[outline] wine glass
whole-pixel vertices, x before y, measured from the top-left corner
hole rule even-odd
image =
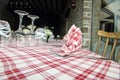
[[[8,22],[4,20],[0,20],[0,46],[3,47],[7,46],[8,42],[9,44],[11,34],[11,30],[10,26]]]
[[[34,46],[36,42],[35,36],[34,33],[35,35],[34,30],[34,23],[35,19],[38,19],[39,17],[35,15],[28,15],[27,17],[31,19],[31,23],[30,34],[29,32],[26,36],[27,41],[28,41],[27,45],[30,46]]]
[[[22,26],[22,21],[24,16],[30,14],[28,12],[20,10],[14,10],[16,11],[13,11],[19,15],[19,25],[18,30],[15,31],[16,39],[15,38],[17,45],[17,47],[21,47],[25,46],[25,42],[26,44],[25,39],[25,35],[22,29],[23,25]]]
[[[14,32],[18,33],[23,33],[22,28],[22,21],[24,16],[30,14],[28,12],[20,10],[15,10],[14,12],[18,14],[19,16],[19,26],[17,31]]]
[[[30,34],[34,34],[34,30],[33,30],[35,18],[36,19],[40,18],[39,17],[35,15],[28,15],[27,17],[31,19],[31,25],[32,25],[31,29]]]

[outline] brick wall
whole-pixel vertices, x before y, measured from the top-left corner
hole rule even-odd
[[[83,34],[83,47],[88,48],[86,49],[90,49],[90,47],[91,43],[90,45],[91,39],[91,23],[92,9],[92,0],[76,0],[76,8],[74,9],[71,8],[70,14],[68,20],[67,18],[66,27],[66,33],[67,31],[71,26],[73,24],[75,24],[78,28],[79,26]]]
[[[92,0],[84,0],[83,10],[84,8],[83,13],[83,27],[82,25],[81,29],[83,33],[83,46],[89,49],[90,49],[91,41],[91,26],[92,12]]]

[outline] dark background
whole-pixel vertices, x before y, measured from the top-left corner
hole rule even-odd
[[[14,14],[14,10],[22,10],[26,11],[30,14],[32,15],[36,15],[39,16],[39,19],[35,20],[35,24],[38,28],[39,27],[49,26],[50,30],[52,27],[54,34],[58,34],[62,32],[60,32],[60,27],[64,27],[60,25],[65,25],[65,23],[66,19],[69,15],[71,4],[72,2],[73,4],[73,0],[0,0],[0,18],[1,20],[5,20],[9,22],[10,25],[12,30],[14,31],[18,29],[19,21],[19,17],[15,12]],[[31,20],[26,16],[24,16],[22,24],[26,26],[31,24]],[[54,26],[54,30],[53,28]]]

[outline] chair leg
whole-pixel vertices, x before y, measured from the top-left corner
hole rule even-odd
[[[96,52],[98,55],[99,51],[101,39],[101,36],[99,36],[98,42],[97,45]]]
[[[120,50],[119,48],[119,52],[115,60],[117,63],[120,59]]]

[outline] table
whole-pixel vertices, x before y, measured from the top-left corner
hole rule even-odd
[[[33,47],[23,47],[17,48],[13,46],[9,46],[5,48],[0,48],[0,80],[120,80],[120,64],[110,60],[96,59],[88,58],[84,56],[89,56],[100,57],[100,56],[92,52],[85,49],[81,49],[71,54],[73,56],[69,56],[63,57],[59,56],[54,53],[53,53],[47,48],[50,48],[54,50],[55,51],[60,50],[62,45],[63,45],[62,41],[51,41],[48,43],[42,43],[41,45]]]

